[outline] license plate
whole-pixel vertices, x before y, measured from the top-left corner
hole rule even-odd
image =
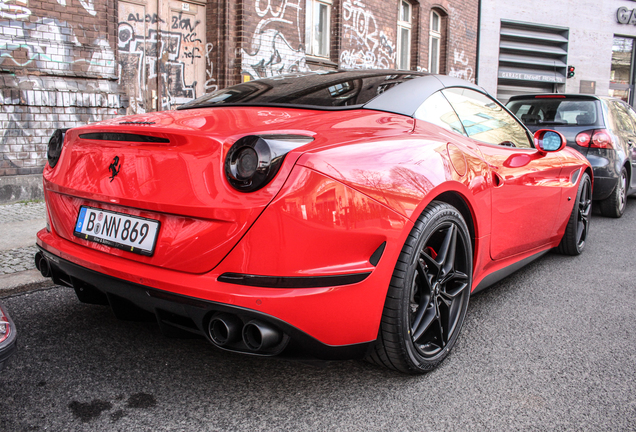
[[[153,255],[160,224],[159,221],[90,207],[81,206],[73,234],[80,238],[114,247],[123,250],[147,256]]]

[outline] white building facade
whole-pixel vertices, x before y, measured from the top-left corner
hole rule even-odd
[[[482,0],[480,8],[480,37],[478,51],[478,70],[477,83],[506,103],[511,95],[548,92],[606,95],[618,97],[633,105],[635,101],[636,27],[636,0]]]

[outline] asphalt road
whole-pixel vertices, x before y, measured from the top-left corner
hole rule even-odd
[[[412,431],[465,430],[636,430],[636,199],[630,199],[625,217],[617,220],[594,216],[588,244],[582,256],[573,258],[551,253],[471,299],[465,325],[455,349],[441,367],[425,376],[403,376],[360,361],[336,362],[319,366],[284,360],[255,358],[218,352],[202,339],[177,340],[164,338],[155,324],[117,321],[107,308],[80,304],[71,289],[56,287],[2,299],[19,327],[19,353],[0,376],[0,431],[52,430],[147,431],[285,430],[348,431],[387,430]]]

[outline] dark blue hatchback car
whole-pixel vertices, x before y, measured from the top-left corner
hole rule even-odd
[[[636,191],[636,113],[629,105],[618,99],[588,95],[551,94],[513,96],[508,100],[507,108],[514,114],[533,132],[539,129],[549,128],[562,133],[567,140],[567,145],[576,149],[586,156],[593,168],[594,179],[593,200],[597,201],[603,215],[616,218],[621,217],[624,212],[628,196]]]

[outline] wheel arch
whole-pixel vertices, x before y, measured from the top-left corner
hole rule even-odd
[[[433,200],[444,202],[456,208],[460,213],[464,219],[468,227],[471,239],[471,245],[474,257],[475,253],[475,245],[476,231],[474,217],[468,202],[459,192],[450,190],[452,191],[446,191],[433,198]]]

